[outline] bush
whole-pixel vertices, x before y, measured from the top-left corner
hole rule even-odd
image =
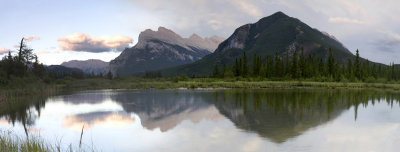
[[[375,83],[376,81],[376,79],[374,77],[370,76],[366,78],[365,79],[364,81],[368,83]]]
[[[177,76],[172,78],[171,78],[173,82],[185,81],[189,80],[189,77],[185,76]]]

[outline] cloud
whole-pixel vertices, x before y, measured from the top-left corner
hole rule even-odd
[[[376,46],[377,49],[379,49],[379,51],[391,52],[393,53],[400,48],[400,34],[394,33],[394,32],[379,30],[381,31],[378,31],[380,35],[378,39],[375,41],[371,43]]]
[[[189,36],[194,33],[198,34],[205,37],[212,35],[221,35],[225,36],[232,33],[235,28],[244,24],[256,21],[264,16],[264,12],[260,8],[260,4],[261,0],[248,1],[244,0],[192,0],[188,1],[176,0],[163,1],[155,0],[148,0],[144,1],[140,0],[129,0],[133,6],[138,7],[144,12],[148,13],[149,15],[147,19],[152,18],[152,21],[157,21],[159,25],[154,26],[163,26],[171,28],[174,31],[184,36]]]
[[[213,20],[209,20],[207,23],[209,26],[210,24],[210,26],[213,30],[217,30],[221,28],[223,27],[221,27],[223,23],[217,20],[211,19]]]
[[[228,2],[230,2],[240,9],[243,12],[255,17],[261,17],[262,15],[262,13],[260,9],[255,5],[250,2],[242,0],[228,0]]]
[[[0,48],[0,55],[7,54],[10,50],[5,48]]]
[[[44,50],[40,50],[42,51],[38,51],[34,54],[38,55],[51,54],[57,54],[61,52],[58,50],[54,51]]]
[[[332,17],[327,20],[331,23],[344,24],[366,24],[366,22],[355,19],[352,19],[344,17]]]
[[[73,130],[79,131],[83,128],[81,127],[84,126],[86,130],[90,129],[93,127],[101,125],[116,126],[124,126],[135,123],[135,119],[130,117],[128,114],[124,113],[101,112],[92,112],[90,113],[86,113],[68,116],[63,119],[63,128],[69,128]]]
[[[31,41],[40,39],[40,37],[35,35],[31,36],[28,36],[24,38],[25,43],[26,42],[30,42]]]
[[[59,45],[59,47],[63,50],[65,50],[87,52],[97,53],[115,51],[121,51],[132,43],[133,39],[129,37],[125,36],[117,35],[110,36],[94,37],[87,35],[89,34],[81,33],[74,33],[72,34],[58,39]]]

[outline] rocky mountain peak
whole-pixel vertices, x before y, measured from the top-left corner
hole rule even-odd
[[[110,70],[111,72],[120,74],[121,76],[125,76],[137,73],[143,73],[147,71],[157,70],[163,68],[194,62],[211,53],[217,48],[220,42],[224,39],[216,36],[209,38],[203,38],[196,34],[191,35],[189,38],[184,38],[177,34],[171,30],[164,27],[160,27],[155,31],[148,29],[140,33],[138,43],[133,47],[125,50],[115,59],[110,64]]]
[[[157,31],[154,31],[150,29],[148,29],[140,33],[137,47],[144,47],[145,43],[152,40],[157,40],[169,43],[177,44],[179,45],[183,45],[183,44],[180,40],[183,38],[171,30],[168,29],[163,27],[159,27]]]
[[[201,41],[204,39],[202,38],[196,34],[192,34],[189,38],[189,40]]]
[[[215,36],[208,38],[203,38],[196,34],[192,34],[189,38],[184,38],[177,34],[171,30],[164,27],[159,27],[157,31],[154,31],[150,29],[148,29],[140,33],[139,38],[138,44],[134,47],[139,48],[145,48],[147,44],[151,41],[160,41],[171,44],[180,46],[186,48],[184,49],[192,50],[192,48],[203,49],[205,49],[210,52],[213,52],[224,39],[225,38],[217,37],[219,36]]]

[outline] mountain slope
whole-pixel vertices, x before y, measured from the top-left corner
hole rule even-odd
[[[219,45],[215,52],[194,63],[168,69],[162,70],[163,75],[170,76],[172,75],[205,76],[209,75],[214,64],[222,65],[224,63],[230,66],[232,65],[234,60],[241,55],[245,51],[248,55],[250,62],[254,53],[264,57],[276,54],[283,56],[287,53],[291,54],[295,50],[300,50],[301,47],[304,47],[305,55],[314,54],[315,57],[324,59],[327,58],[329,48],[332,48],[334,58],[341,64],[345,63],[349,58],[353,59],[354,55],[338,41],[332,36],[324,32],[314,29],[297,19],[288,16],[281,12],[278,12],[270,16],[261,19],[257,22],[253,24],[247,24],[242,26],[235,30],[231,36]]]
[[[62,78],[68,76],[75,78],[83,78],[84,76],[84,72],[82,70],[75,68],[71,68],[59,65],[50,65],[45,67],[47,74],[48,72],[50,76],[57,78]]]
[[[148,71],[156,70],[160,69],[194,62],[211,53],[223,39],[215,36],[204,39],[194,34],[188,38],[183,38],[177,34],[170,30],[159,26],[158,31],[146,30],[139,35],[139,41],[134,47],[125,49],[118,57],[110,62],[110,69],[114,74],[118,74],[121,76],[127,76]]]
[[[106,73],[108,68],[109,63],[101,60],[94,59],[91,59],[87,60],[83,60],[85,61],[77,60],[73,60],[66,62],[64,62],[60,65],[65,67],[81,69],[84,73],[89,74],[94,73],[92,74]]]

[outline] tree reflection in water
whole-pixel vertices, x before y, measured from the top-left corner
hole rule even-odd
[[[139,90],[86,92],[63,96],[57,96],[64,102],[78,105],[83,103],[96,104],[109,100],[118,103],[127,114],[123,114],[127,117],[129,113],[134,113],[140,117],[142,126],[150,130],[158,127],[162,132],[166,132],[178,125],[185,120],[190,120],[195,123],[204,119],[216,121],[227,118],[238,128],[245,131],[257,133],[261,137],[268,139],[276,143],[281,143],[300,135],[310,129],[327,123],[336,118],[342,113],[350,109],[354,109],[354,119],[357,120],[357,116],[358,108],[373,105],[378,102],[385,102],[391,106],[398,102],[400,97],[398,93],[389,91],[368,89],[303,89],[228,89],[206,90]],[[35,124],[35,121],[40,117],[41,109],[44,108],[47,96],[23,96],[19,97],[14,97],[7,102],[3,103],[0,108],[0,117],[6,119],[14,125],[17,122],[21,123],[27,134],[27,128]],[[76,117],[83,121],[90,118],[90,120],[103,120],[98,117],[105,117],[104,112],[93,112],[89,114],[77,114]]]
[[[261,136],[269,139],[274,142],[281,143],[289,139],[297,136],[309,129],[323,124],[338,117],[343,112],[353,107],[355,122],[357,118],[358,107],[362,106],[365,107],[369,104],[373,105],[377,102],[385,102],[393,107],[393,103],[399,101],[400,96],[396,92],[362,89],[283,89],[273,90],[269,89],[239,90],[234,89],[230,90],[216,91],[214,97],[214,104],[220,112],[234,123],[236,127],[248,131],[255,132]]]

